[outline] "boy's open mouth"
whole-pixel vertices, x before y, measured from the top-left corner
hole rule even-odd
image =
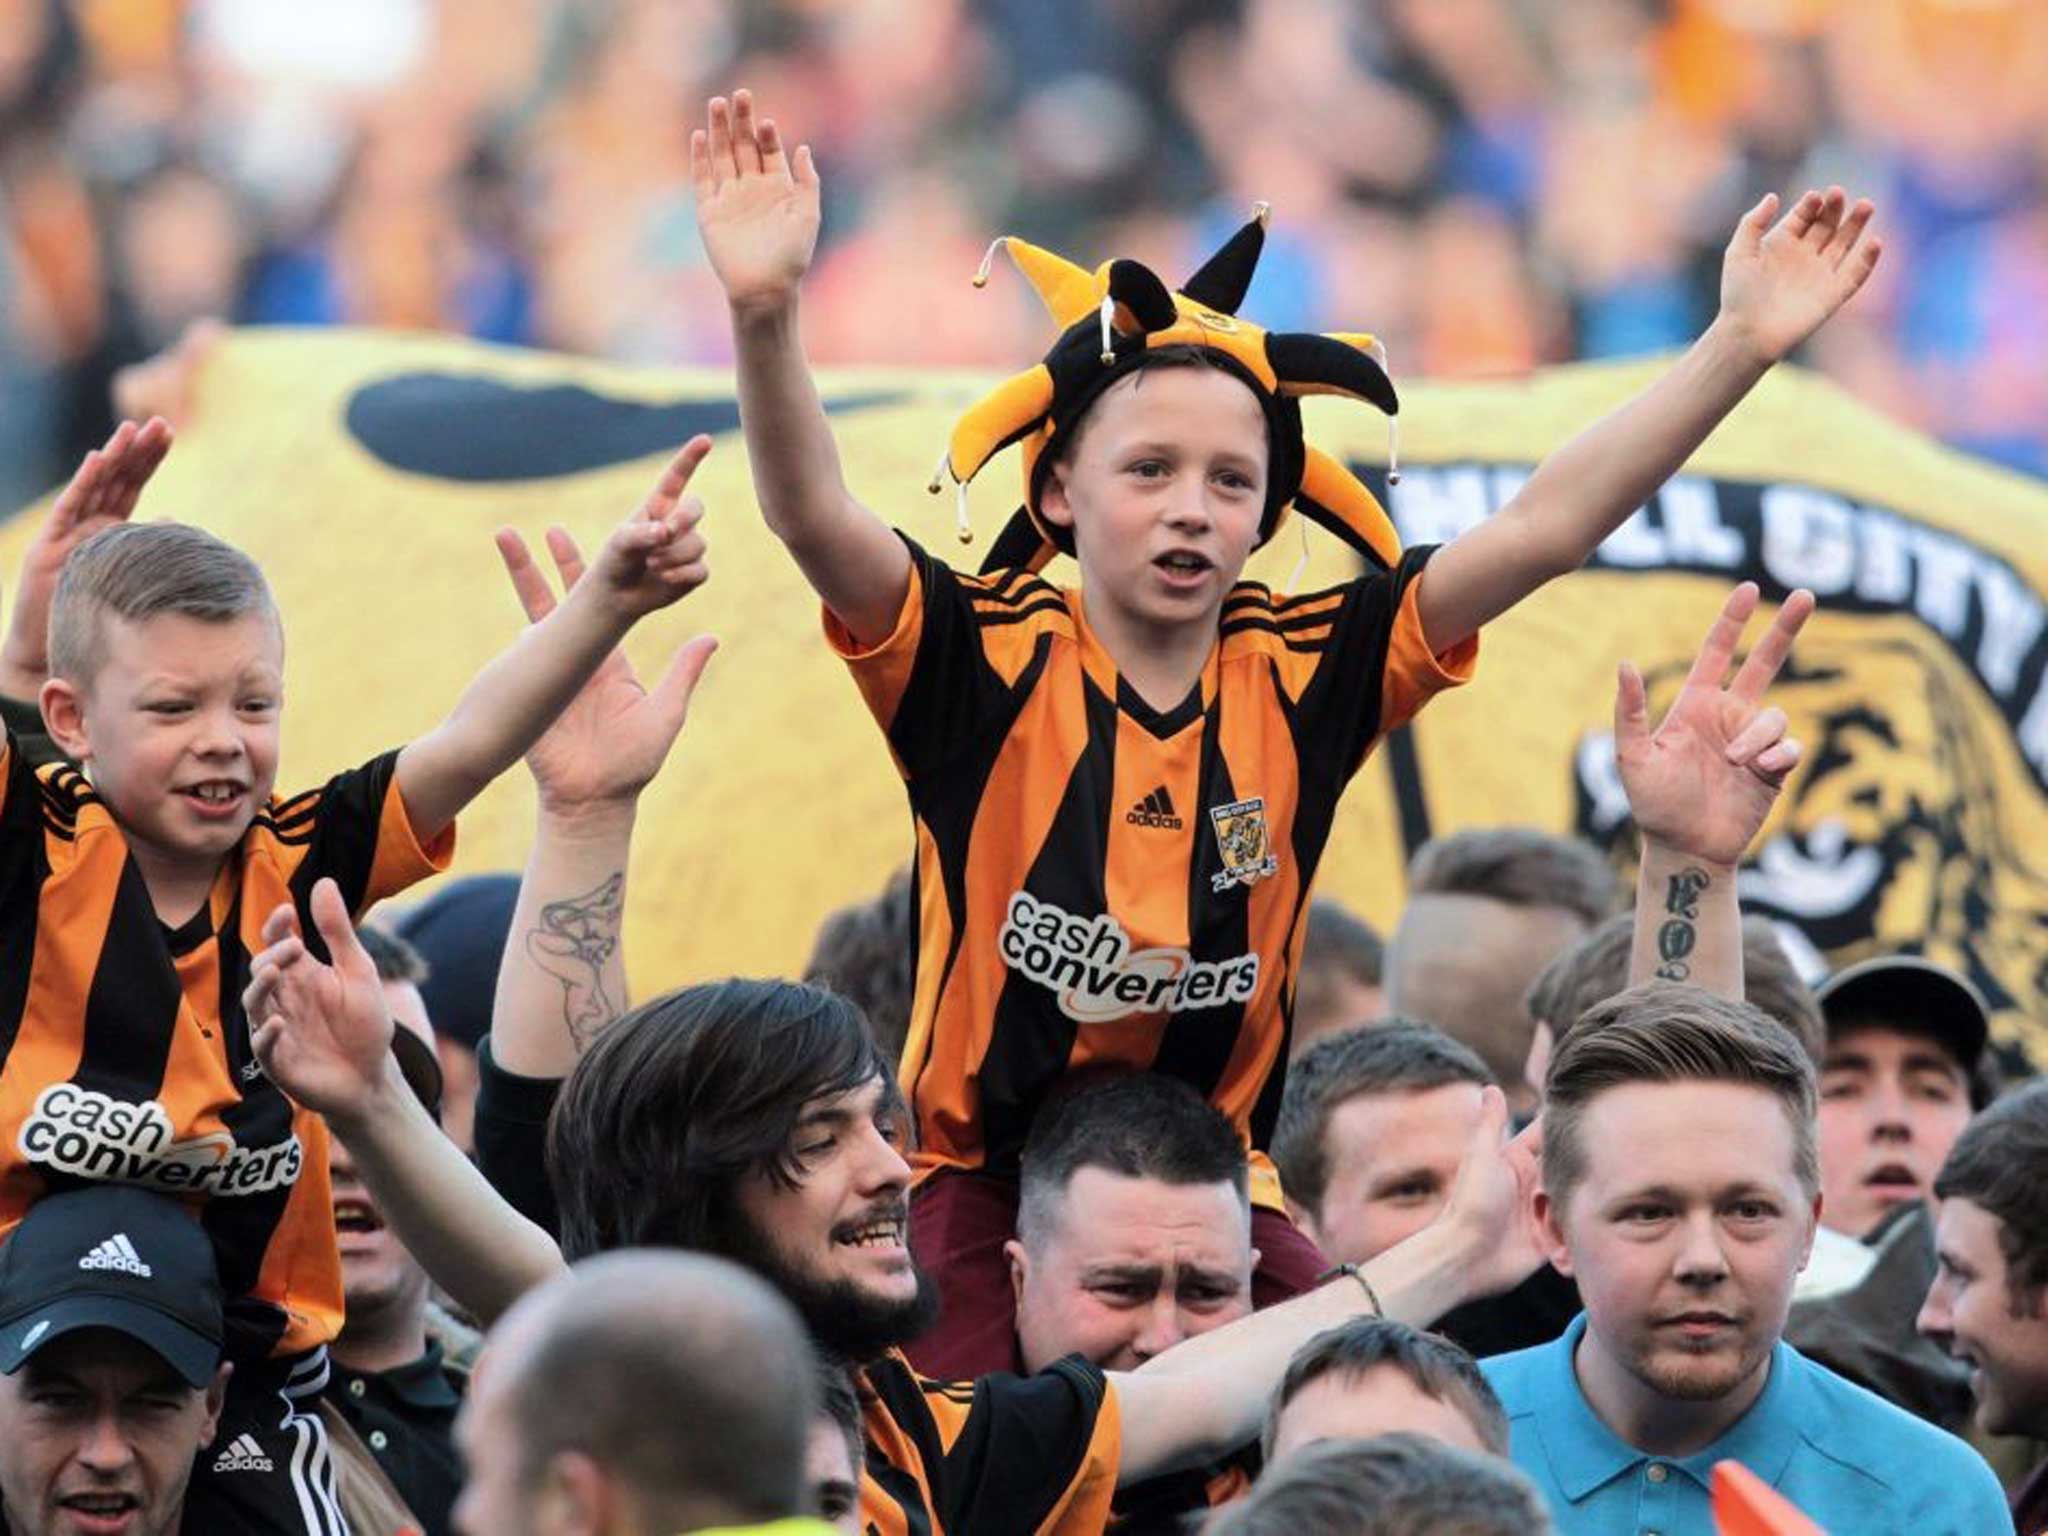
[[[178,792],[204,810],[218,810],[232,805],[240,799],[246,788],[243,784],[230,780],[208,780],[185,786]]]
[[[1212,568],[1212,562],[1202,555],[1193,551],[1169,551],[1155,558],[1152,564],[1171,573],[1181,575],[1194,575],[1203,573]]]

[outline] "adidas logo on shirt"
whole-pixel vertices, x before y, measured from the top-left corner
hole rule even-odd
[[[1184,821],[1175,811],[1170,795],[1165,786],[1161,785],[1132,807],[1126,814],[1127,823],[1144,827],[1177,831],[1183,829]]]
[[[250,1471],[269,1472],[273,1470],[273,1462],[251,1435],[244,1433],[229,1444],[211,1466],[215,1473]]]
[[[79,1261],[79,1268],[89,1270],[108,1270],[119,1271],[145,1278],[152,1278],[153,1270],[141,1258],[125,1234],[117,1234],[98,1244]]]

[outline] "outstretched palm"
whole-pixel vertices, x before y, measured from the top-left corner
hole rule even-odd
[[[819,182],[808,146],[799,146],[792,156],[785,153],[775,124],[766,118],[756,122],[751,94],[741,89],[730,102],[714,97],[709,106],[706,129],[692,131],[690,153],[700,232],[713,269],[734,307],[779,302],[791,297],[812,259],[820,223]]]
[[[63,565],[77,547],[98,532],[129,520],[147,483],[168,454],[173,431],[163,419],[154,416],[142,425],[124,420],[102,447],[88,453],[66,487],[57,497],[24,554],[20,583],[3,657],[14,687],[30,697],[48,669],[47,640],[50,606]]]
[[[1865,198],[1850,206],[1841,187],[1831,187],[1826,194],[1809,191],[1772,227],[1777,198],[1768,195],[1741,221],[1723,259],[1721,314],[1744,331],[1766,363],[1781,359],[1808,337],[1860,288],[1874,269],[1881,253],[1881,242],[1866,230],[1875,207]]]
[[[334,963],[322,964],[307,950],[294,909],[288,904],[277,907],[263,927],[266,948],[254,958],[244,1001],[258,1061],[269,1078],[296,1101],[329,1117],[345,1117],[361,1109],[375,1092],[391,1064],[394,1026],[374,964],[358,940],[334,881],[318,881],[309,900],[313,917]]]
[[[1632,664],[1622,666],[1616,701],[1615,738],[1618,768],[1636,821],[1645,837],[1724,867],[1737,863],[1766,820],[1785,777],[1798,762],[1799,744],[1785,737],[1786,719],[1780,709],[1759,707],[1765,690],[1776,676],[1815,604],[1811,593],[1796,590],[1786,600],[1769,630],[1726,688],[1722,684],[1759,597],[1756,586],[1745,582],[1734,590],[1714,624],[1676,700],[1653,733],[1648,726],[1645,684]]]
[[[1473,1126],[1464,1156],[1446,1202],[1444,1217],[1464,1223],[1468,1230],[1483,1235],[1484,1245],[1467,1274],[1474,1297],[1498,1295],[1518,1285],[1541,1265],[1547,1253],[1534,1213],[1534,1195],[1539,1184],[1543,1126],[1540,1117],[1510,1139],[1506,1134],[1508,1117],[1505,1097],[1496,1086],[1483,1091],[1481,1114]]]
[[[692,694],[718,642],[712,636],[698,636],[684,644],[652,691],[644,687],[622,650],[613,650],[529,751],[526,758],[544,804],[557,809],[630,800],[656,775],[683,726]],[[517,534],[501,532],[497,545],[529,621],[537,622],[555,607],[554,593]],[[565,591],[584,576],[584,562],[572,538],[560,528],[549,531],[548,545]]]

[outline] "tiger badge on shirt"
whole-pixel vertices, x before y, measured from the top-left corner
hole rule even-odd
[[[1263,797],[1253,797],[1208,808],[1224,867],[1212,876],[1212,890],[1219,894],[1234,885],[1249,885],[1278,871],[1278,861],[1271,851],[1266,823]]]

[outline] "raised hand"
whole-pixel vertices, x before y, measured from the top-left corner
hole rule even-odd
[[[718,642],[707,634],[684,643],[652,691],[644,688],[622,650],[613,650],[525,756],[544,807],[554,812],[607,803],[630,802],[658,771],[684,723],[692,694]],[[554,592],[520,537],[509,529],[498,534],[497,543],[515,591],[530,621],[538,622],[556,607]],[[584,562],[574,540],[557,527],[547,534],[548,547],[566,593],[584,576]]]
[[[310,910],[333,963],[323,965],[307,950],[293,905],[281,904],[266,921],[261,934],[267,946],[253,958],[244,1001],[257,1060],[270,1080],[300,1104],[342,1123],[361,1114],[396,1067],[392,1053],[393,1023],[373,961],[359,941],[334,880],[322,878],[311,891]]]
[[[787,155],[773,120],[756,118],[751,93],[740,89],[731,100],[715,96],[708,105],[707,128],[691,132],[690,157],[700,232],[711,264],[735,309],[774,306],[791,300],[812,259],[820,223],[819,179],[807,144]]]
[[[1630,662],[1620,664],[1615,711],[1615,743],[1619,771],[1636,821],[1645,838],[1724,868],[1735,866],[1761,828],[1785,779],[1800,760],[1800,744],[1788,737],[1784,711],[1760,703],[1816,604],[1812,593],[1799,589],[1788,596],[1767,632],[1725,688],[1722,683],[1760,598],[1756,585],[1744,582],[1733,590],[1710,630],[1680,692],[1654,733],[1648,725],[1646,691],[1642,676]]]
[[[1867,198],[1850,205],[1840,186],[1823,193],[1808,190],[1775,226],[1771,223],[1779,204],[1775,194],[1766,195],[1740,222],[1724,257],[1721,291],[1721,317],[1744,336],[1762,363],[1774,363],[1800,344],[1861,288],[1879,261],[1882,242],[1867,229],[1875,207]]]
[[[1548,1251],[1535,1215],[1535,1193],[1540,1182],[1541,1118],[1510,1139],[1507,1135],[1507,1102],[1499,1087],[1488,1087],[1483,1092],[1482,1107],[1439,1221],[1452,1222],[1476,1257],[1466,1270],[1473,1298],[1500,1294],[1521,1283],[1541,1265]]]
[[[4,644],[0,644],[0,695],[33,699],[48,674],[47,640],[50,606],[64,562],[81,543],[103,529],[129,520],[144,488],[169,451],[173,434],[169,424],[157,416],[140,425],[125,420],[101,448],[89,452],[51,507],[25,553],[11,620]]]
[[[705,541],[698,527],[706,511],[700,498],[686,494],[691,476],[711,450],[712,438],[701,434],[685,444],[668,465],[637,511],[608,538],[591,570],[592,581],[634,620],[677,601],[708,579]]]

